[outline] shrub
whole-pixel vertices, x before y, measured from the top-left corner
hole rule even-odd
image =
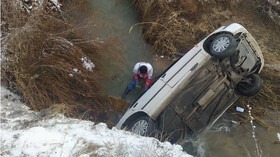
[[[116,43],[117,39],[115,36],[107,39],[101,39],[97,37],[100,30],[97,25],[101,25],[102,21],[98,21],[97,17],[91,17],[83,12],[84,6],[83,1],[74,0],[72,1],[62,1],[66,4],[63,12],[60,7],[46,0],[35,8],[31,10],[22,9],[23,5],[32,6],[38,1],[27,1],[31,4],[25,4],[24,1],[17,1],[16,5],[10,1],[2,1],[2,18],[7,24],[7,29],[3,30],[4,38],[1,42],[3,46],[1,72],[2,75],[1,82],[11,89],[21,94],[25,102],[34,110],[39,110],[47,108],[55,104],[62,104],[67,105],[70,109],[68,114],[77,117],[83,113],[89,113],[86,119],[93,119],[92,116],[98,116],[99,113],[103,114],[112,109],[122,109],[124,104],[120,104],[120,106],[113,106],[113,99],[104,94],[102,90],[102,86],[99,81],[103,76],[101,72],[102,66],[99,58],[106,57],[108,53],[117,53]],[[72,14],[80,14],[81,17],[87,17],[82,20]],[[71,5],[76,4],[74,8],[69,8]],[[11,19],[17,16],[17,20]],[[90,31],[94,28],[95,31]]]

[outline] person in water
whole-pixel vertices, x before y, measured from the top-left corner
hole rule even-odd
[[[134,67],[133,72],[133,76],[132,80],[128,85],[122,97],[124,100],[126,96],[131,90],[135,89],[135,87],[141,88],[141,86],[139,84],[139,79],[146,79],[144,87],[144,89],[145,93],[148,89],[151,82],[152,77],[153,73],[153,69],[150,63],[142,62],[138,62]]]

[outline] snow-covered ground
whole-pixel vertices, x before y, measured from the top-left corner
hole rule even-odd
[[[51,114],[47,112],[36,112],[32,111],[20,101],[20,97],[2,87],[1,88],[1,141],[1,151],[0,156],[61,156],[65,157],[72,156],[102,156],[106,157],[125,156],[129,157],[146,156],[178,157],[191,156],[182,151],[182,147],[178,145],[171,145],[169,142],[161,143],[157,139],[139,136],[126,131],[115,129],[117,128],[108,129],[106,125],[102,123],[96,124],[92,122],[69,118],[65,117],[60,114]]]

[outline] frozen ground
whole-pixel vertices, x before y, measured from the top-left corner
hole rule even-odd
[[[143,137],[132,134],[132,133],[116,129],[117,128],[108,129],[106,125],[102,123],[96,124],[92,122],[75,119],[67,118],[60,114],[51,114],[47,112],[33,112],[21,102],[19,97],[6,89],[1,87],[1,140],[1,152],[0,156],[65,156],[100,156],[105,157],[114,156],[120,156],[135,157],[139,156],[143,157],[148,156],[161,156],[166,157],[177,156],[175,157],[191,156],[182,151],[182,147],[178,145],[172,145],[168,142],[162,143],[153,138]]]

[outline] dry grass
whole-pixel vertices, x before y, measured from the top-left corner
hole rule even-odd
[[[154,1],[134,1],[136,8],[139,12],[141,17],[143,34],[146,41],[151,44],[154,52],[159,55],[163,55],[171,57],[174,57],[174,52],[184,52],[194,46],[199,39],[206,35],[206,27],[203,26],[199,27],[195,27],[197,17],[195,16],[198,11],[197,7],[200,3],[192,1],[182,1],[183,4],[180,3],[179,6],[175,1],[169,3],[165,0],[156,0]]]
[[[119,106],[113,106],[112,98],[105,95],[102,91],[102,87],[99,81],[104,76],[101,72],[102,66],[100,58],[105,58],[110,54],[115,58],[119,56],[115,53],[118,50],[116,37],[105,39],[99,39],[97,35],[100,31],[102,27],[102,21],[98,21],[98,19],[85,14],[83,1],[74,0],[72,1],[63,1],[64,11],[58,10],[53,10],[51,4],[46,0],[43,5],[29,13],[25,10],[18,7],[21,5],[15,5],[10,1],[2,1],[2,20],[7,23],[7,28],[2,29],[4,36],[2,41],[4,59],[1,66],[1,72],[2,76],[1,81],[6,86],[22,95],[25,102],[34,110],[39,110],[47,108],[56,104],[63,104],[68,106],[61,108],[56,107],[67,115],[91,120],[95,118],[109,110],[120,110],[125,104],[119,104]],[[96,66],[92,69],[88,69],[84,67],[82,59]],[[81,21],[78,17],[78,13],[82,17],[88,17]],[[17,16],[16,20],[12,19]],[[93,26],[95,31],[93,32]]]
[[[145,0],[143,1],[134,1],[136,8],[139,12],[142,26],[143,35],[146,41],[152,45],[153,51],[157,54],[171,57],[175,57],[174,52],[186,53],[190,49],[196,44],[203,38],[211,32],[221,25],[221,22],[214,19],[206,21],[202,20],[206,14],[207,16],[213,13],[210,8],[214,5],[206,1],[189,1],[181,0],[169,2],[166,0],[159,0],[149,1]],[[232,6],[231,1],[219,0],[215,2],[221,6]],[[224,7],[220,9],[225,9],[228,7]]]
[[[257,122],[266,127],[269,129],[274,128],[273,124],[268,123],[267,121],[262,118],[267,115],[269,110],[274,111],[279,111],[280,109],[280,94],[279,96],[280,90],[280,75],[279,71],[271,69],[266,68],[262,71],[261,76],[263,80],[263,87],[261,91],[256,95],[252,97],[242,97],[235,103],[239,105],[237,106],[242,106],[246,111],[246,113],[248,113],[247,110],[247,104],[249,103],[252,108],[252,115]],[[238,113],[242,120],[242,122],[248,122],[251,120],[248,116],[248,114],[246,114],[242,114]]]
[[[252,2],[250,1],[245,1],[241,3],[235,1],[221,0],[209,1],[181,0],[169,2],[166,0],[157,0],[151,1],[147,0],[139,1],[134,0],[134,3],[140,15],[141,20],[139,24],[142,24],[142,29],[145,40],[151,45],[155,54],[162,55],[173,56],[173,52],[186,52],[190,49],[206,35],[222,25],[232,22],[238,22],[252,29],[248,30],[253,34],[261,45],[267,63],[268,62],[279,63],[279,52],[280,47],[277,43],[277,39],[279,42],[279,36],[272,36],[268,34],[277,31],[275,24],[261,11],[259,11],[259,6],[263,6],[263,3],[267,4],[267,2],[259,1]],[[263,89],[256,96],[248,98],[243,96],[237,103],[242,105],[246,108],[248,100],[253,107],[252,113],[258,122],[265,126],[269,127],[271,126],[261,119],[266,113],[266,109],[276,110],[280,110],[280,81],[280,73],[276,70],[266,68],[261,72],[261,76],[264,82]],[[248,115],[243,114],[242,116],[244,121],[248,121],[249,119]],[[264,26],[269,23],[269,27]]]

